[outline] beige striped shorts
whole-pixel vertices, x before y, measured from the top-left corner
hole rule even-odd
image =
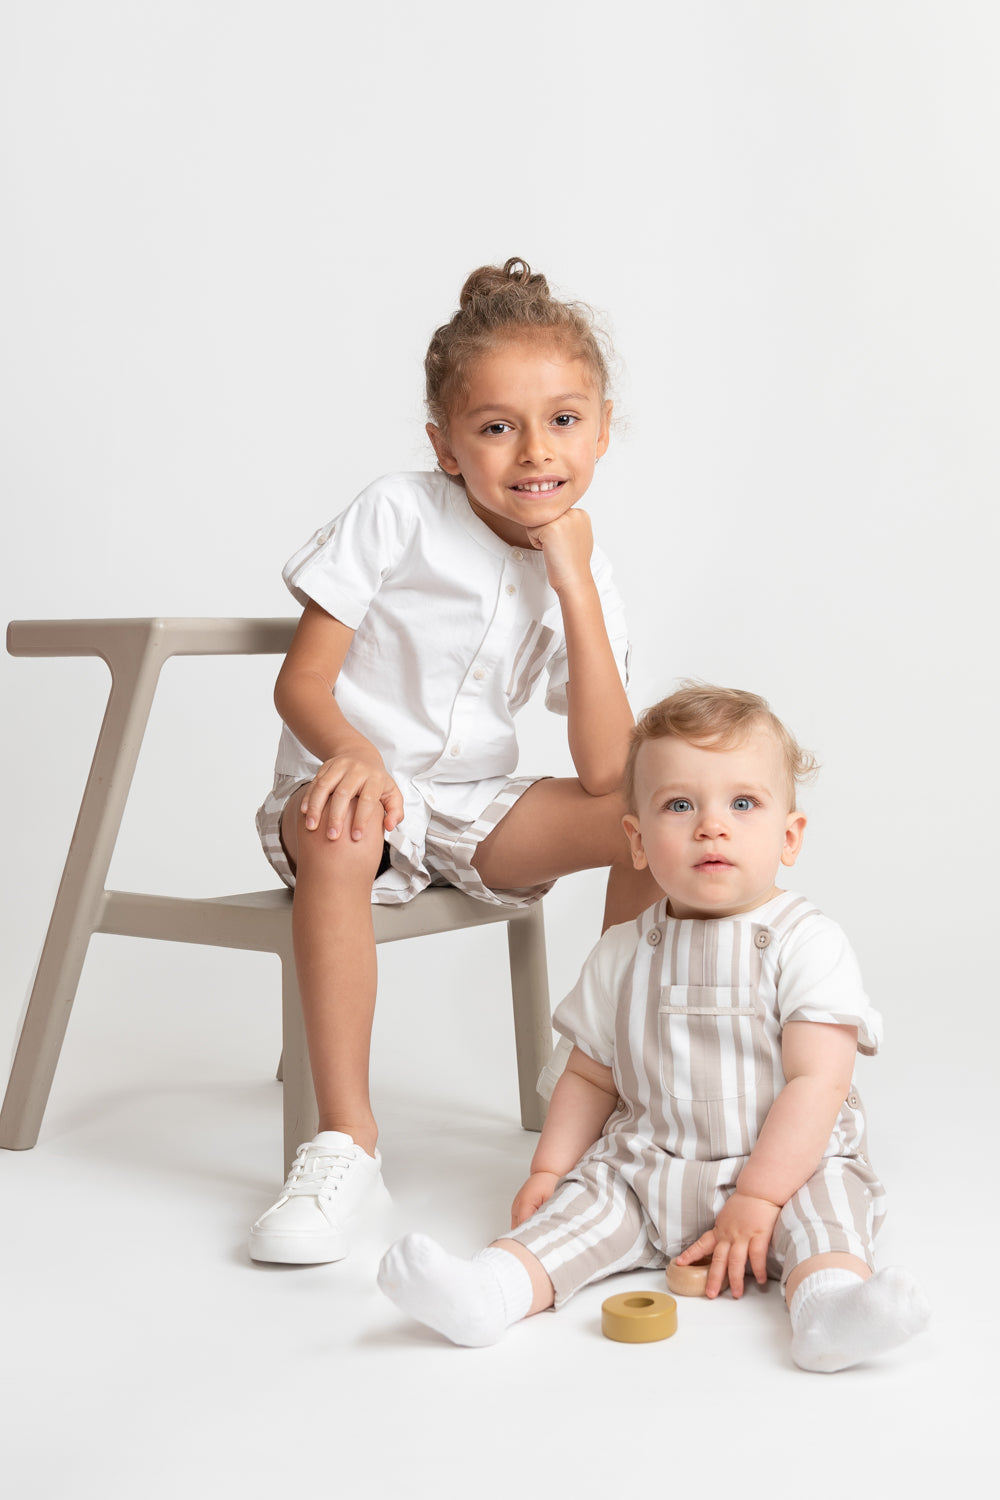
[[[486,808],[475,819],[465,820],[433,811],[422,846],[415,845],[406,836],[402,825],[385,842],[376,881],[391,869],[403,875],[407,883],[403,888],[395,877],[392,892],[384,889],[382,900],[407,901],[431,884],[454,886],[487,903],[518,907],[533,904],[553,888],[554,881],[521,889],[493,890],[485,886],[471,863],[480,845],[528,788],[544,777],[510,777]],[[262,848],[271,866],[288,887],[294,888],[295,875],[280,835],[281,817],[290,798],[310,784],[309,780],[280,775],[256,815],[256,825]]]

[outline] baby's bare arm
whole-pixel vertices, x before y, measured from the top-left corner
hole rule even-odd
[[[275,703],[281,717],[304,746],[324,763],[301,799],[306,829],[315,830],[324,819],[328,837],[338,838],[345,829],[356,839],[361,837],[372,814],[381,806],[383,827],[387,832],[402,819],[403,800],[376,747],[347,721],[335,699],[334,687],[355,632],[311,601],[306,606],[275,684]]]
[[[549,1198],[557,1182],[602,1135],[607,1121],[619,1101],[611,1069],[593,1060],[578,1047],[574,1047],[566,1066],[554,1089],[543,1130],[531,1164],[531,1174],[515,1198],[512,1210],[512,1229],[523,1222]]]
[[[769,1111],[756,1144],[714,1226],[678,1258],[683,1265],[712,1254],[707,1290],[709,1297],[719,1294],[727,1271],[734,1296],[741,1296],[748,1260],[757,1282],[766,1281],[766,1258],[774,1225],[782,1207],[816,1170],[826,1148],[838,1114],[850,1088],[857,1049],[857,1028],[792,1020],[782,1032],[782,1064],[787,1082]]]

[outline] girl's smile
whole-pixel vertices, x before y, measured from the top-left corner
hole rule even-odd
[[[442,470],[462,480],[471,508],[497,536],[514,545],[527,543],[527,532],[551,523],[581,500],[591,482],[596,464],[608,447],[611,403],[603,401],[588,364],[580,358],[568,359],[552,338],[532,335],[512,339],[479,359],[472,367],[462,405],[449,418],[447,432],[431,423],[427,428]]]

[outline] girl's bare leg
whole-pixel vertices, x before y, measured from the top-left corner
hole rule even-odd
[[[546,882],[587,868],[610,868],[602,929],[630,920],[658,900],[662,894],[648,870],[635,871],[622,821],[626,808],[619,793],[596,797],[587,794],[576,779],[548,779],[535,783],[524,793],[479,847],[472,863],[485,884],[492,889],[515,889]]]
[[[377,964],[371,910],[372,887],[382,853],[383,839],[380,821],[372,820],[360,841],[352,839],[346,829],[337,840],[328,838],[324,824],[307,831],[300,809],[301,795],[291,797],[282,817],[282,839],[296,873],[292,923],[297,975],[302,999],[306,1035],[318,1107],[320,1131],[334,1130],[346,1133],[367,1153],[374,1153],[378,1134],[369,1093],[370,1044],[376,994]]]

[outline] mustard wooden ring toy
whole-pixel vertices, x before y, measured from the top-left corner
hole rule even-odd
[[[666,1294],[654,1292],[633,1292],[613,1296],[602,1303],[602,1331],[605,1337],[619,1342],[640,1343],[659,1341],[671,1336],[677,1331],[677,1308],[675,1300]]]
[[[705,1295],[708,1276],[711,1263],[711,1256],[707,1256],[689,1265],[678,1265],[676,1257],[669,1261],[666,1270],[666,1283],[670,1292],[677,1296],[695,1297]],[[723,1279],[722,1290],[728,1285],[728,1274]]]

